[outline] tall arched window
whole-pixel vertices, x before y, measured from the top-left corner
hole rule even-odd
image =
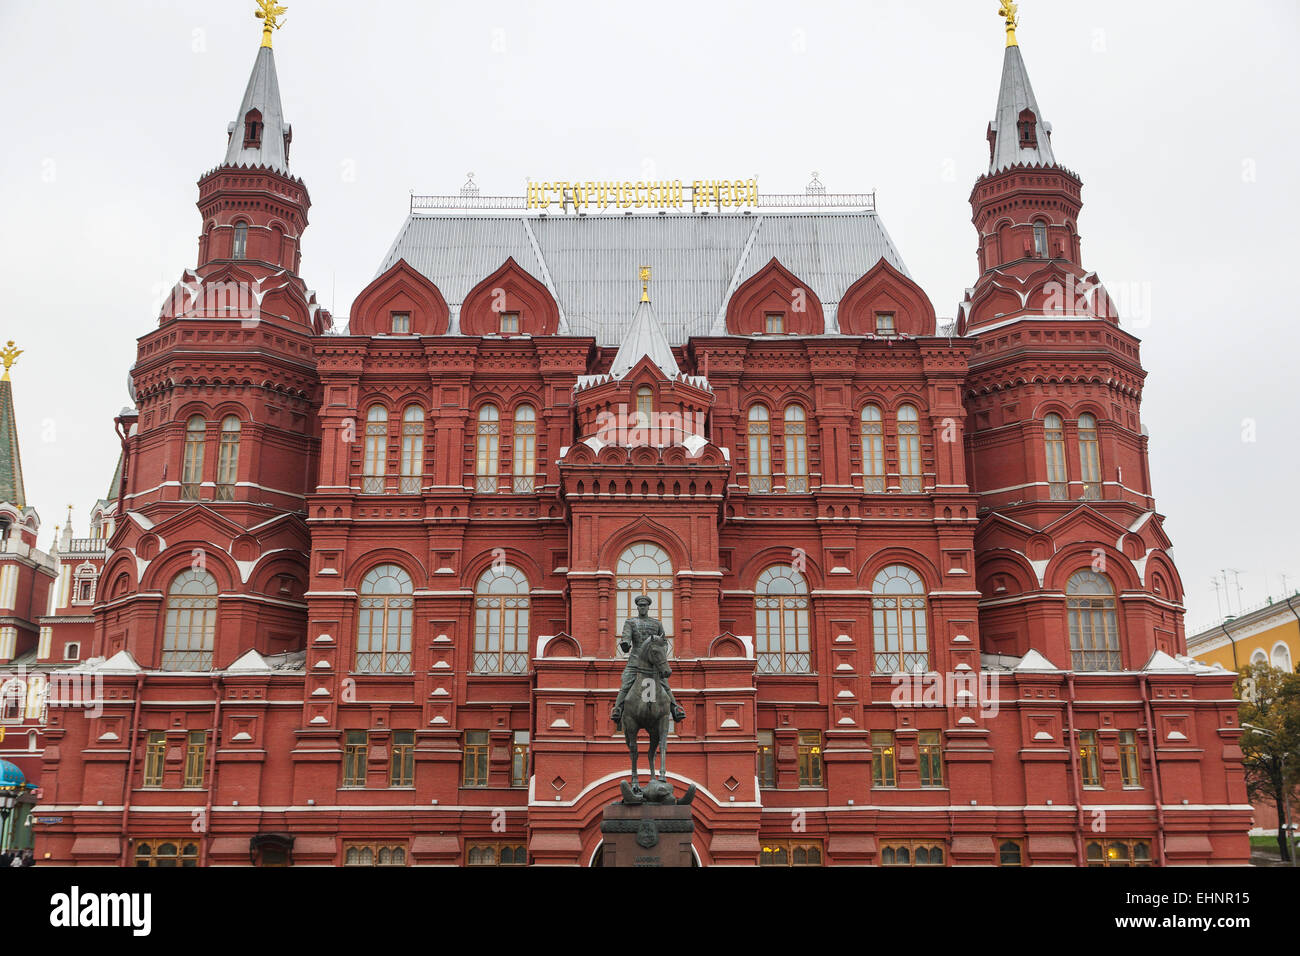
[[[909,403],[899,407],[897,415],[900,488],[901,493],[920,493],[922,489],[922,471],[919,416],[917,408]]]
[[[474,670],[478,672],[522,674],[527,670],[529,641],[529,584],[522,572],[510,565],[495,565],[480,575],[475,590],[475,641]]]
[[[535,491],[536,456],[536,435],[537,427],[535,410],[531,405],[523,404],[516,409],[514,423],[512,469],[513,467],[513,491],[517,494],[527,494]]]
[[[873,628],[875,671],[881,673],[924,671],[929,666],[925,590],[921,577],[911,568],[901,565],[892,565],[883,569],[874,579],[872,588]]]
[[[768,409],[760,404],[753,405],[748,414],[748,443],[749,447],[748,474],[748,488],[751,493],[769,493],[772,487],[771,472],[771,429]]]
[[[1253,666],[1263,666],[1269,664],[1269,658],[1267,653],[1261,649],[1257,649],[1251,654],[1250,663]]]
[[[187,421],[181,484],[182,499],[199,500],[204,460],[204,451],[206,439],[206,423],[201,415],[194,415]]]
[[[1273,646],[1271,654],[1271,662],[1272,666],[1290,674],[1292,668],[1290,652],[1286,644],[1282,642],[1278,642]]]
[[[498,489],[499,434],[500,429],[499,412],[494,404],[485,404],[479,411],[477,426],[476,457],[476,479],[475,490],[479,493],[495,493]]]
[[[1043,258],[1048,257],[1048,236],[1046,223],[1040,221],[1036,221],[1033,226],[1035,256]]]
[[[413,586],[410,576],[399,565],[378,565],[367,573],[361,582],[356,663],[356,671],[370,673],[410,673],[411,667],[413,601]]]
[[[163,670],[210,670],[212,665],[218,586],[214,577],[205,570],[191,569],[177,575],[169,586],[165,615],[165,625],[161,665]]]
[[[649,596],[652,601],[647,614],[660,620],[668,637],[671,650],[674,631],[673,568],[669,555],[660,547],[647,541],[631,545],[620,555],[616,572],[616,633],[621,634],[624,622],[629,618],[637,615],[638,610],[634,602],[636,597],[643,594]]]
[[[647,428],[651,426],[654,407],[654,391],[649,385],[643,385],[636,390],[636,412],[640,419],[633,427]]]
[[[387,409],[381,405],[373,405],[367,414],[363,463],[363,494],[380,494],[384,492],[387,459],[388,417]]]
[[[1097,421],[1093,415],[1085,413],[1079,416],[1078,422],[1081,471],[1084,498],[1094,500],[1101,498],[1101,475]]]
[[[755,633],[757,666],[759,673],[806,673],[810,671],[809,604],[807,583],[802,574],[787,565],[774,565],[764,570],[757,580],[755,590]]]
[[[885,491],[885,472],[883,420],[881,409],[876,404],[869,404],[863,407],[861,415],[862,463],[864,481],[864,491],[868,493],[880,493]]]
[[[235,224],[232,242],[231,259],[241,260],[246,257],[247,245],[248,225],[244,222],[240,222]]]
[[[239,418],[233,415],[224,417],[221,423],[217,476],[216,498],[220,501],[234,501],[234,491],[237,479],[241,425]]]
[[[1107,577],[1091,570],[1081,570],[1071,575],[1066,588],[1069,629],[1073,670],[1079,671],[1117,671],[1122,669],[1116,614],[1116,602],[1113,586]]]
[[[1065,447],[1063,421],[1059,415],[1052,413],[1044,417],[1044,433],[1047,471],[1050,499],[1055,500],[1065,500],[1068,496],[1068,486],[1065,459]]]
[[[403,415],[401,457],[399,489],[402,494],[419,494],[421,490],[421,482],[424,464],[424,441],[425,419],[424,411],[419,405],[410,405],[405,410]]]
[[[787,492],[800,494],[809,492],[806,417],[803,408],[797,404],[791,404],[786,409],[784,415],[784,433],[785,483]]]

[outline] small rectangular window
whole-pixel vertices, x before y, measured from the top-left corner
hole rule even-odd
[[[149,788],[162,787],[166,749],[166,733],[162,731],[150,731],[147,737],[146,751],[143,775],[143,786]]]
[[[466,852],[466,866],[521,866],[527,864],[527,852],[524,844],[487,844],[475,843],[468,846]]]
[[[489,732],[484,730],[470,730],[465,732],[463,772],[463,787],[487,787],[488,780]]]
[[[1082,785],[1086,787],[1101,787],[1097,734],[1096,730],[1084,730],[1079,733],[1080,774],[1082,779]]]
[[[823,846],[821,841],[803,840],[799,841],[783,840],[762,840],[760,850],[760,866],[823,866]]]
[[[875,320],[876,334],[879,336],[892,336],[896,335],[895,322],[895,313],[879,312],[875,314]]]
[[[187,788],[202,788],[204,784],[205,767],[207,756],[207,731],[189,731],[187,738],[183,786]]]
[[[765,328],[766,334],[784,334],[784,313],[780,312],[770,312],[765,314]]]
[[[823,783],[822,743],[820,731],[800,731],[798,741],[799,787],[821,788]]]
[[[64,658],[67,661],[74,661],[79,660],[80,654],[79,643],[75,642],[70,642],[65,645]]]
[[[925,787],[943,787],[943,769],[940,731],[933,731],[921,731],[918,736],[918,748],[920,776],[920,786]]]
[[[999,842],[999,865],[1018,867],[1023,865],[1023,848],[1019,840],[1005,840]]]
[[[414,750],[414,731],[394,731],[392,739],[392,748],[390,762],[390,778],[389,782],[391,787],[410,787],[414,785],[413,774]]]
[[[392,324],[391,330],[393,334],[409,334],[411,327],[409,313],[401,313],[395,312],[391,314]]]
[[[499,333],[503,335],[518,334],[520,330],[520,314],[517,312],[501,312],[500,317]]]
[[[530,737],[528,731],[515,731],[513,737],[511,760],[511,786],[518,788],[527,787],[529,776],[529,743]]]
[[[1141,783],[1137,733],[1133,730],[1124,730],[1119,732],[1119,752],[1123,787],[1140,787]]]
[[[894,736],[892,732],[884,731],[873,731],[871,735],[872,749],[872,771],[874,787],[896,787],[896,782]]]
[[[772,731],[759,731],[757,735],[757,773],[760,787],[767,788],[776,788],[776,774],[774,740],[774,735]]]
[[[368,731],[349,730],[345,732],[344,768],[343,773],[343,787],[358,788],[366,786],[366,764],[368,756]]]

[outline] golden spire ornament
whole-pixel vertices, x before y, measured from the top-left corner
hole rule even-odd
[[[640,266],[639,277],[643,285],[643,290],[640,302],[647,303],[650,301],[648,293],[648,286],[651,276],[651,268],[648,266]]]
[[[1001,0],[999,13],[1006,21],[1007,47],[1018,46],[1015,33],[1018,22],[1018,4],[1012,0]]]
[[[263,20],[263,32],[262,47],[271,48],[273,31],[281,28],[283,24],[280,19],[287,11],[287,7],[276,4],[273,0],[255,0],[259,7],[255,14],[257,18]]]
[[[10,380],[9,370],[17,360],[18,356],[22,354],[23,350],[17,349],[13,340],[9,340],[5,348],[0,351],[0,357],[3,361],[3,375],[0,380],[6,381]]]

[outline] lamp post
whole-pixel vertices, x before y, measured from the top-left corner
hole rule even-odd
[[[1290,821],[1290,795],[1284,791],[1282,795],[1283,815],[1283,824],[1285,831],[1291,866],[1296,867],[1296,855],[1293,830]],[[1272,737],[1278,736],[1275,732],[1247,723],[1242,723],[1242,727],[1256,733]],[[1285,751],[1280,751],[1280,765],[1282,782],[1285,791],[1285,759],[1287,755]]]
[[[0,852],[4,852],[9,818],[17,802],[17,791],[13,788],[5,787],[0,789]]]

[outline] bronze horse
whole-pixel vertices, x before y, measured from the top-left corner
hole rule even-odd
[[[670,699],[661,690],[660,675],[668,657],[668,641],[662,637],[654,637],[647,640],[627,666],[634,669],[637,679],[627,696],[620,722],[631,758],[631,772],[632,792],[640,797],[638,762],[638,731],[646,729],[649,739],[648,755],[650,782],[655,780],[655,754],[659,755],[658,779],[666,782],[666,748],[670,715]]]

